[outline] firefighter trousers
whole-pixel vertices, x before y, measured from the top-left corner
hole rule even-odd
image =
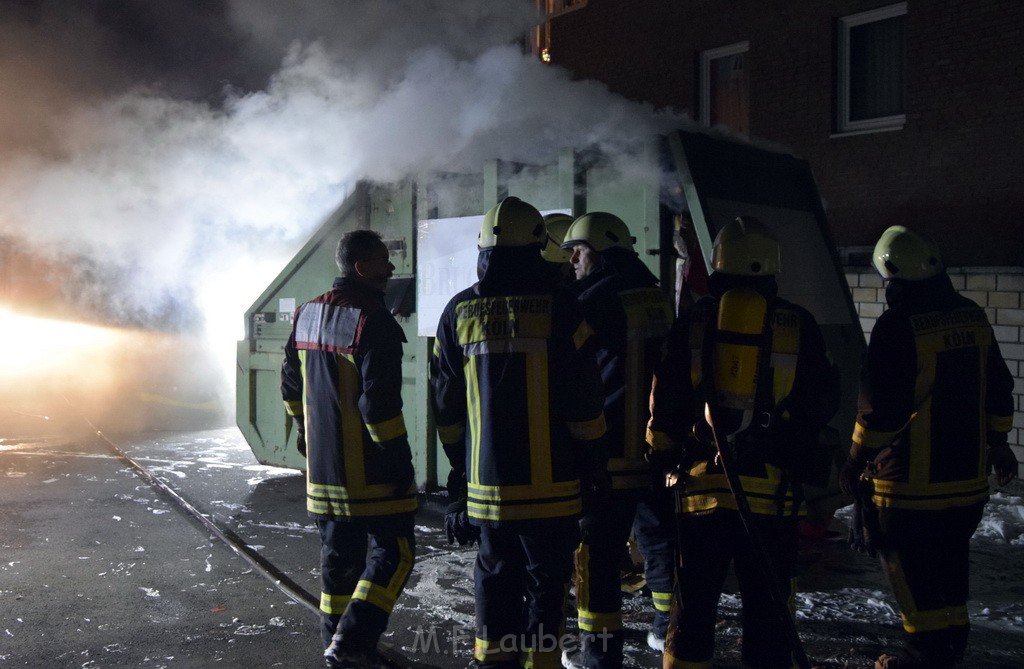
[[[900,609],[904,632],[903,647],[899,655],[900,666],[942,669],[955,666],[963,658],[970,628],[967,607],[969,584],[969,549],[970,539],[981,520],[984,503],[936,511],[925,511],[883,508],[878,510],[879,536],[879,558]]]
[[[602,669],[622,666],[624,636],[622,618],[621,570],[625,551],[633,525],[638,500],[643,490],[614,490],[605,498],[586,501],[580,523],[580,543],[575,554],[575,581],[579,631],[583,665],[588,669]]]
[[[572,553],[579,540],[577,517],[505,522],[500,527],[482,526],[474,573],[475,583],[476,630],[474,657],[479,669],[499,669],[531,666],[537,669],[559,669],[564,619],[565,594],[571,577]]]
[[[664,668],[706,669],[711,667],[713,662],[718,601],[731,564],[737,578],[742,604],[742,662],[753,669],[790,669],[793,663],[787,627],[775,607],[759,555],[753,548],[738,512],[720,507],[700,514],[678,514],[680,563],[675,584],[664,658]],[[794,602],[798,539],[796,518],[753,514],[753,519],[789,603],[791,616]]]
[[[385,631],[391,611],[410,575],[414,560],[415,546],[413,512],[391,516],[340,520],[317,519],[321,540],[321,634],[325,649],[337,634],[342,643],[356,649],[374,649],[381,635]]]
[[[633,532],[645,564],[645,578],[652,595],[655,612],[651,630],[659,637],[664,638],[667,631],[674,579],[675,559],[674,495],[672,490],[662,487],[649,489],[638,502],[633,527]]]

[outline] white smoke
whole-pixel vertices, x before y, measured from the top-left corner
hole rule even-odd
[[[646,106],[620,99],[595,82],[573,82],[566,71],[542,64],[516,44],[535,21],[532,0],[493,0],[469,3],[447,0],[273,2],[238,0],[224,14],[244,56],[256,66],[279,65],[258,89],[244,89],[227,80],[218,99],[176,97],[180,79],[138,79],[125,87],[92,39],[77,38],[80,54],[59,58],[62,33],[32,35],[48,58],[29,67],[33,54],[0,49],[0,91],[16,90],[28,76],[46,76],[52,94],[0,101],[0,115],[9,110],[18,127],[0,136],[6,155],[0,166],[0,234],[87,256],[119,270],[116,296],[125,308],[144,313],[157,293],[200,305],[206,323],[235,323],[231,341],[219,343],[232,359],[244,311],[358,178],[386,181],[429,170],[478,170],[486,158],[500,157],[523,162],[551,162],[561,147],[627,143],[657,131],[667,120]],[[12,44],[29,45],[29,28],[21,24]],[[37,21],[37,30],[52,30],[57,21]]]

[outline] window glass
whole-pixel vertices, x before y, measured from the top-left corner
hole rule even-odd
[[[901,16],[885,20],[852,27],[850,33],[850,120],[855,121],[903,113],[903,20]]]
[[[750,113],[749,94],[749,80],[746,55],[749,47],[747,42],[743,42],[703,52],[701,56],[701,85],[699,117],[704,124],[710,126],[725,126],[735,131],[746,134],[750,133],[749,120]]]
[[[715,59],[710,62],[709,74],[710,80],[710,125],[725,125],[744,134],[749,132],[748,84],[744,63],[744,54],[740,53]]]
[[[905,2],[841,18],[838,22],[837,57],[837,89],[836,128],[840,132],[875,131],[901,128],[905,122],[904,95],[904,20],[907,6]]]

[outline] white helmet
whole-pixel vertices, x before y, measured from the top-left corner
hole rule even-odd
[[[518,247],[535,245],[539,248],[545,240],[546,236],[543,218],[536,208],[518,198],[509,196],[505,198],[485,214],[478,240],[478,249],[483,250],[495,247]]]
[[[945,269],[937,244],[929,238],[914,232],[901,225],[894,225],[884,231],[876,244],[872,255],[875,268],[884,279],[923,280],[937,275]]]
[[[767,226],[753,216],[740,216],[723,227],[716,236],[713,246],[711,264],[713,270],[726,274],[746,276],[772,276],[778,273],[780,268],[780,247],[776,237]]]

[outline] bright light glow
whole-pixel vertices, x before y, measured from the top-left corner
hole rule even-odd
[[[127,342],[129,335],[126,331],[92,325],[21,315],[0,306],[0,378],[8,382],[49,376],[55,373],[62,373],[81,382],[86,381],[89,374],[95,372],[96,355],[101,354],[105,357]]]
[[[105,430],[129,431],[168,428],[176,425],[218,420],[226,406],[203,342],[195,336],[100,326],[28,316],[0,306],[0,426],[31,420],[59,417],[65,426],[70,419],[84,426],[81,417]]]
[[[196,295],[195,300],[203,316],[202,331],[196,333],[212,357],[212,363],[218,367],[223,386],[219,391],[227,397],[233,398],[235,391],[237,356],[237,342],[245,338],[244,314],[259,296],[259,292],[274,279],[288,260],[287,256],[282,253],[259,258],[243,254],[233,259],[226,259],[218,270],[208,270],[203,276],[203,290]]]

